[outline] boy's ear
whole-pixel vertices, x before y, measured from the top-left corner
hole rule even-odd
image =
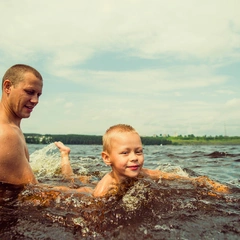
[[[103,151],[101,155],[102,155],[102,160],[103,158],[104,163],[110,166],[111,164],[110,158],[108,153],[104,151]]]

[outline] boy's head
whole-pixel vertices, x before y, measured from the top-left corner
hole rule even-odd
[[[103,137],[103,147],[102,158],[105,163],[112,168],[111,175],[115,180],[117,182],[122,182],[126,177],[133,178],[138,176],[142,168],[144,162],[144,158],[142,144],[141,139],[139,135],[134,128],[128,125],[123,124],[119,124],[109,128],[106,132]]]
[[[108,129],[107,130],[103,136],[102,141],[103,139],[103,151],[110,153],[111,151],[111,143],[112,137],[116,135],[116,133],[134,133],[138,134],[137,132],[132,126],[124,124],[118,124],[113,126],[112,126]]]

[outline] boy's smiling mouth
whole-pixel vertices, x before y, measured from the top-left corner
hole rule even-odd
[[[127,168],[130,168],[132,170],[138,170],[140,166],[141,165],[135,165],[131,166],[127,166]]]

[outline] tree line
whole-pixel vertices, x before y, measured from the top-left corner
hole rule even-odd
[[[64,144],[89,145],[102,145],[102,136],[94,135],[88,135],[68,134],[61,135],[59,134],[53,134],[55,135],[48,134],[44,135],[38,134],[30,134],[24,133],[25,138],[27,143],[30,144],[48,144],[56,141],[60,141],[64,143]],[[165,145],[170,144],[173,142],[162,137],[141,137],[142,143],[145,145]]]
[[[195,136],[192,134],[183,136],[182,135],[176,136],[172,136],[168,135],[164,136],[161,135],[157,136],[141,136],[141,138],[143,145],[184,145],[189,144],[187,145],[198,144],[240,144],[240,137],[236,136],[221,136],[223,135],[215,136]],[[24,133],[25,139],[28,144],[48,144],[56,141],[60,141],[65,144],[88,145],[102,145],[102,136],[96,135],[89,135],[67,134],[58,134],[50,135],[52,134],[41,135],[43,134]]]
[[[173,143],[171,144],[180,145],[202,145],[206,144],[205,145],[211,144],[212,145],[239,145],[240,143],[240,137],[238,136],[225,136],[221,135],[215,136],[206,136],[208,135],[200,136],[195,136],[192,134],[183,136],[182,135],[176,136],[167,136],[167,139],[171,141]]]

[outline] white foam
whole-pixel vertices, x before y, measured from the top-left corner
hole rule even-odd
[[[188,173],[183,170],[180,166],[175,166],[168,164],[166,165],[158,165],[158,167],[156,169],[163,171],[163,172],[174,173],[180,176],[185,177],[189,177]]]
[[[52,177],[60,167],[60,155],[59,151],[53,142],[45,147],[39,150],[37,150],[30,155],[30,164],[32,168],[38,179],[45,177]]]

